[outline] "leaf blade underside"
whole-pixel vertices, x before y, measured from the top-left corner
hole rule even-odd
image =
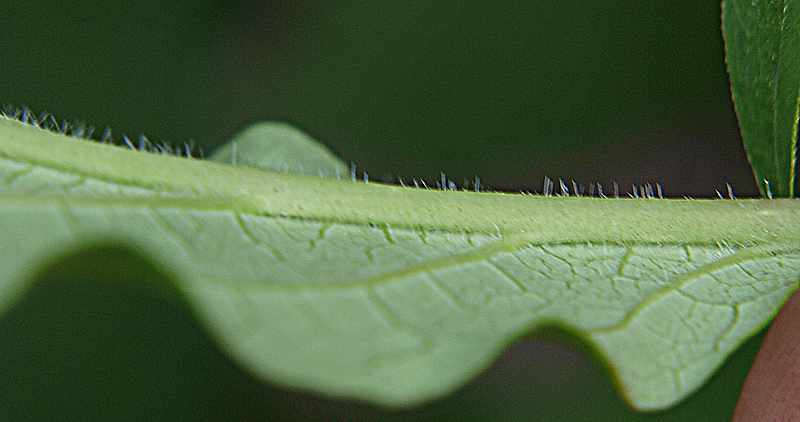
[[[558,324],[586,339],[608,362],[629,402],[638,409],[658,409],[670,406],[699,387],[739,344],[766,324],[800,280],[800,230],[789,223],[800,214],[798,201],[652,201],[557,198],[419,190],[268,173],[170,157],[162,157],[77,141],[0,119],[0,293],[0,306],[7,308],[24,290],[41,264],[69,249],[102,241],[131,246],[176,276],[173,280],[199,317],[232,357],[264,379],[335,396],[356,398],[392,406],[406,406],[433,399],[457,388],[491,363],[510,341],[539,326]],[[170,167],[170,177],[151,176],[163,165]]]
[[[798,112],[800,108],[800,0],[724,0],[723,5],[722,24],[726,47],[726,61],[731,84],[732,95],[737,113],[743,142],[760,190],[763,195],[771,194],[777,197],[794,197],[796,190],[796,155],[798,136]]]

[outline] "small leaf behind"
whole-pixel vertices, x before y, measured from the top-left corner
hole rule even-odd
[[[800,97],[800,0],[725,0],[723,4],[722,23],[726,44],[726,58],[731,85],[742,137],[746,151],[762,194],[791,198],[794,194],[799,101]]]
[[[289,125],[275,122],[264,122],[252,126],[241,132],[232,140],[218,149],[209,159],[215,161],[248,166],[265,170],[319,176],[344,176],[347,172],[347,166],[324,146],[319,143],[303,132]]]

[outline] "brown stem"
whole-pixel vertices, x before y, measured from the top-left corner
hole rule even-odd
[[[772,324],[746,380],[734,414],[734,422],[765,421],[800,421],[800,292],[797,292],[785,305]]]

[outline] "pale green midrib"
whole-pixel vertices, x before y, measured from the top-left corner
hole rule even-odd
[[[780,1],[782,14],[780,19],[781,25],[779,32],[777,50],[777,61],[774,73],[774,88],[772,94],[772,102],[775,107],[773,111],[773,122],[772,127],[773,137],[772,141],[773,147],[773,158],[776,171],[780,171],[781,166],[780,159],[780,149],[777,145],[782,143],[781,138],[778,132],[780,132],[779,116],[777,108],[780,85],[780,76],[783,59],[784,40],[786,8],[786,0]],[[794,197],[795,174],[796,158],[796,149],[798,120],[800,117],[800,91],[796,92],[795,106],[793,112],[793,121],[790,131],[789,160],[789,169],[788,180],[785,181],[780,178],[774,182],[782,184],[787,183],[787,187],[788,197]]]
[[[800,214],[800,200],[739,200],[735,201],[645,200],[547,197],[456,191],[432,191],[394,186],[336,181],[313,177],[272,173],[209,162],[137,152],[123,148],[78,140],[28,126],[16,121],[0,118],[0,156],[86,177],[147,188],[166,193],[191,193],[196,204],[207,203],[235,212],[335,223],[430,229],[451,232],[468,232],[492,234],[532,233],[542,243],[562,241],[697,243],[729,242],[746,245],[767,243],[800,241],[800,225],[795,224]],[[139,199],[134,202],[157,206],[167,200],[160,198],[155,202]],[[105,198],[95,202],[111,201],[125,205],[125,200]]]
[[[800,251],[800,247],[793,245],[782,245],[770,248],[759,247],[740,250],[733,254],[716,260],[678,276],[665,286],[649,296],[642,301],[618,323],[609,326],[588,330],[593,334],[607,333],[624,329],[641,312],[651,305],[670,293],[679,290],[688,283],[704,275],[735,265],[766,258],[796,254]]]
[[[797,98],[795,104],[794,123],[793,123],[791,136],[792,142],[790,148],[790,168],[789,191],[789,197],[792,198],[795,196],[796,187],[797,179],[796,181],[797,155],[797,144],[800,140],[798,140],[798,126],[800,123],[800,88],[797,94]]]
[[[797,145],[800,140],[798,137],[798,125],[800,125],[800,86],[796,94],[792,129],[791,133],[790,156],[790,169],[789,190],[790,194],[789,197],[794,197],[796,192],[797,174],[796,175],[797,167]],[[783,4],[785,5],[785,0]]]
[[[201,211],[231,213],[238,217],[242,216],[270,218],[317,223],[329,223],[365,227],[364,223],[354,223],[338,221],[321,221],[317,219],[308,219],[267,215],[257,215],[241,213],[231,209],[226,203],[179,198],[138,198],[122,197],[118,198],[78,197],[67,198],[61,197],[35,197],[0,195],[0,208],[20,207],[30,212],[37,209],[53,207],[59,209],[117,209],[121,208],[135,212],[139,210],[150,211],[157,208],[190,211]],[[445,267],[449,265],[484,259],[499,252],[512,252],[526,247],[547,246],[572,246],[608,245],[625,247],[645,246],[704,247],[725,245],[718,240],[713,240],[686,242],[670,242],[640,239],[634,242],[624,236],[596,238],[582,236],[572,239],[568,233],[554,240],[545,240],[535,232],[507,234],[485,245],[479,246],[465,253],[436,259],[425,264],[426,268],[418,270],[413,267],[399,271],[397,276]],[[742,244],[736,246],[744,246],[759,250],[766,248],[773,253],[786,250],[794,251],[793,242],[779,241]],[[466,233],[462,231],[455,232],[444,230],[439,232],[461,235]],[[413,228],[397,227],[406,230],[415,230]],[[324,287],[327,283],[319,283]],[[627,251],[626,257],[631,253]],[[364,283],[369,284],[365,279]]]
[[[523,235],[515,235],[510,238],[502,239],[469,251],[434,259],[398,270],[385,272],[377,275],[349,281],[305,282],[301,283],[274,281],[268,284],[260,283],[253,285],[261,289],[273,291],[336,290],[358,288],[368,288],[390,283],[405,277],[428,273],[464,264],[485,261],[502,252],[513,253],[529,247],[558,246],[586,246],[586,242],[578,243],[533,243]],[[765,258],[800,253],[800,247],[788,245],[770,245],[741,250],[732,255],[705,265],[676,278],[675,283],[671,283],[663,290],[673,290],[673,284],[677,283],[679,287],[691,280],[708,273],[733,265]],[[668,244],[639,243],[634,245],[626,245],[632,247],[656,246],[669,247],[693,246],[702,247],[712,246],[707,244],[686,245]],[[613,243],[604,243],[601,245],[624,246]],[[653,295],[662,296],[661,290]]]
[[[798,121],[800,118],[800,89],[797,90],[799,91],[795,93],[795,101],[793,113],[793,119],[790,132],[789,161],[789,173],[788,186],[789,198],[794,197],[795,193],[796,173],[796,145],[798,141]],[[782,1],[782,11],[786,11],[786,0]],[[780,50],[782,50],[784,46],[784,39],[781,37]],[[781,30],[784,30],[785,21],[783,18]],[[779,50],[779,61],[782,59],[782,55]]]

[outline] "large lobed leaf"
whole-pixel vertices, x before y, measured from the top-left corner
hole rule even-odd
[[[796,153],[798,134],[798,112],[800,108],[800,0],[723,0],[723,32],[726,42],[726,58],[731,84],[732,95],[738,116],[742,139],[759,186],[762,193],[783,197],[793,197],[795,192]]]
[[[424,190],[261,171],[256,169],[131,151],[114,146],[78,141],[0,117],[0,308],[7,309],[28,287],[41,267],[67,250],[108,243],[134,248],[166,271],[199,318],[232,357],[263,379],[334,396],[357,398],[391,406],[409,406],[447,394],[489,365],[512,340],[540,327],[558,325],[585,339],[608,364],[626,398],[637,409],[665,409],[697,389],[736,347],[766,324],[800,282],[800,204],[793,200],[749,200],[723,201],[590,199]]]

